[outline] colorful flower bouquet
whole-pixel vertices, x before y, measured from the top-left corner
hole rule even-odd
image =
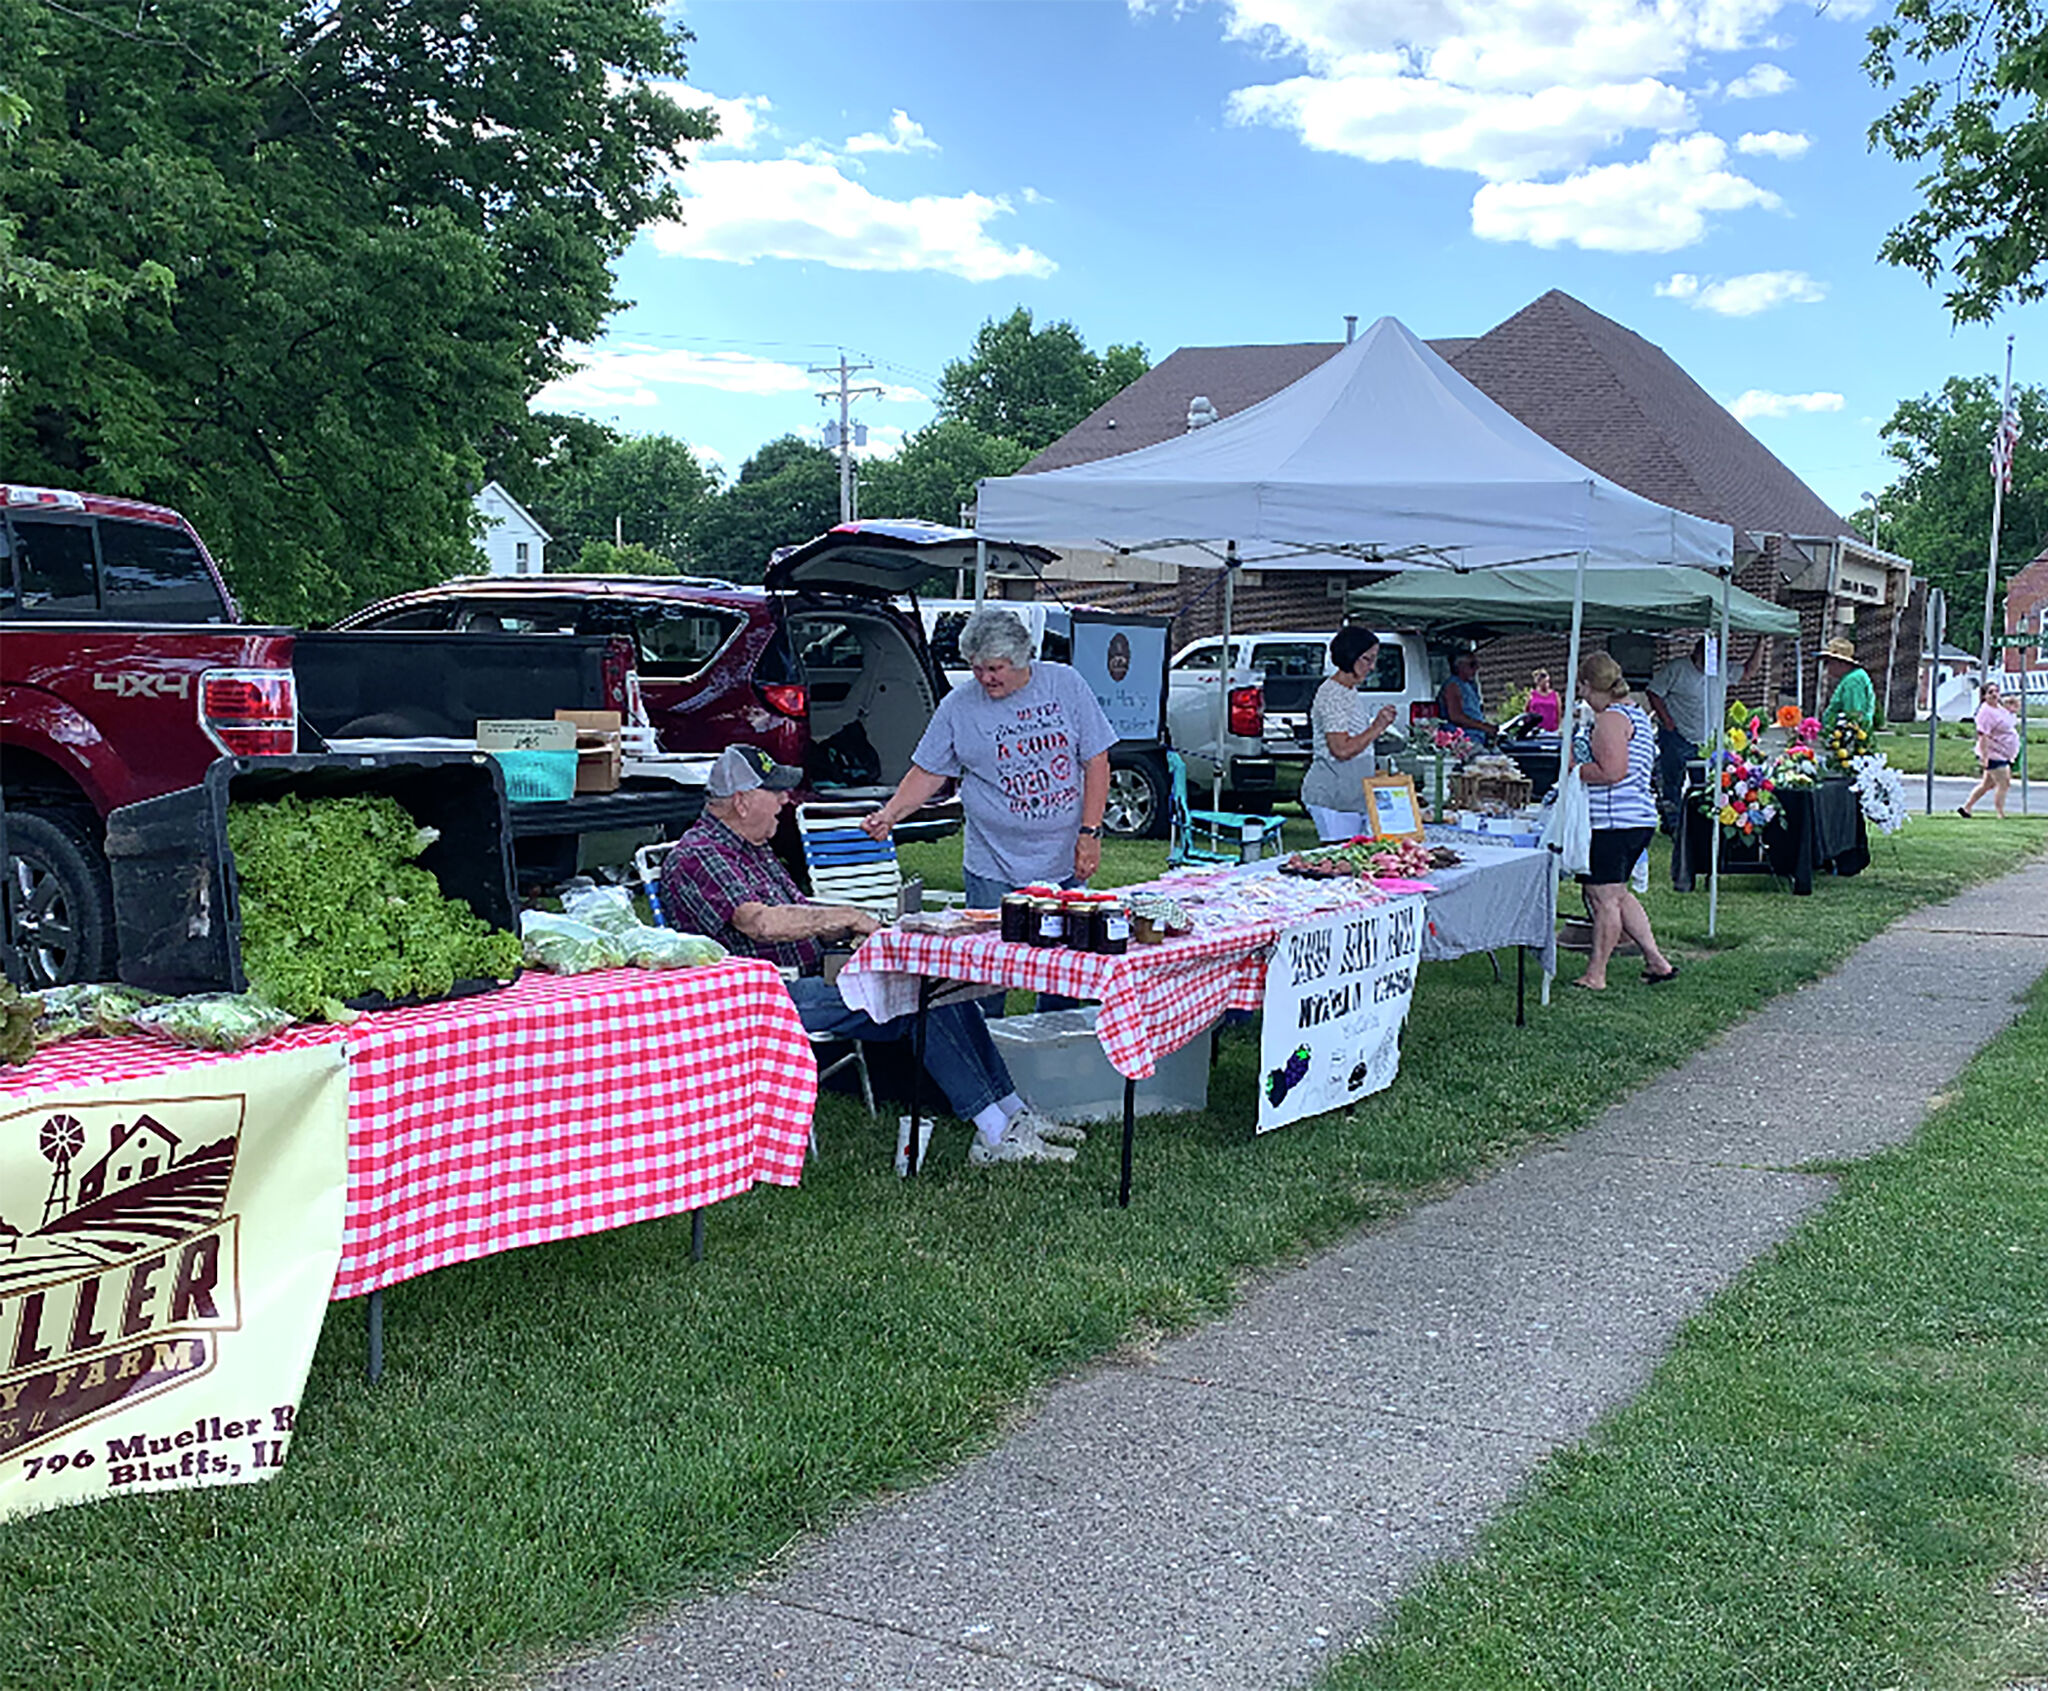
[[[1715,816],[1728,838],[1757,842],[1765,828],[1782,813],[1775,780],[1768,765],[1731,750],[1717,755],[1719,781],[1710,781],[1702,805]]]
[[[1438,728],[1434,734],[1434,745],[1437,751],[1460,764],[1473,753],[1475,747],[1473,738],[1460,729],[1454,728]]]
[[[1838,769],[1852,772],[1858,759],[1872,755],[1871,732],[1868,722],[1857,712],[1844,710],[1836,718],[1828,737],[1828,745],[1831,758]]]
[[[1773,761],[1770,767],[1771,777],[1777,790],[1809,790],[1817,784],[1823,772],[1816,743],[1821,733],[1821,724],[1817,718],[1802,717],[1797,707],[1787,705],[1778,712],[1778,724],[1792,734],[1792,739]]]

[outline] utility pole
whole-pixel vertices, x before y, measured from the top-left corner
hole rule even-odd
[[[873,368],[866,364],[850,365],[843,350],[837,366],[809,367],[806,373],[829,378],[836,377],[836,385],[819,391],[820,403],[828,402],[836,395],[839,405],[839,419],[835,429],[828,427],[828,445],[835,445],[838,451],[840,476],[840,521],[853,521],[854,511],[852,471],[855,431],[850,415],[852,400],[859,395],[880,396],[885,389],[875,384],[853,385],[850,378]],[[864,440],[865,425],[859,430]]]

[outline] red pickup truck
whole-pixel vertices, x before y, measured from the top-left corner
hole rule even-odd
[[[217,756],[286,754],[297,748],[297,711],[291,630],[242,625],[218,571],[193,528],[172,510],[121,499],[0,483],[0,792],[4,792],[5,862],[15,945],[32,985],[111,976],[116,956],[111,885],[101,846],[103,818],[116,807],[198,783]]]

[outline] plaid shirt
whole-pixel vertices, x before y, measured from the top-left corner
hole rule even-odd
[[[732,913],[743,903],[784,906],[808,903],[769,845],[747,842],[717,818],[706,813],[681,837],[663,865],[660,884],[665,912],[674,925],[710,936],[736,955],[759,957],[810,975],[819,972],[823,948],[817,940],[759,943],[732,926]]]

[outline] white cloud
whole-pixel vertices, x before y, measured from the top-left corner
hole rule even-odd
[[[886,200],[827,165],[788,157],[772,161],[706,161],[693,166],[679,181],[685,197],[683,220],[650,225],[648,236],[661,254],[747,264],[766,258],[822,263],[840,268],[883,272],[933,270],[987,282],[1015,275],[1048,276],[1057,268],[1049,258],[1027,246],[1005,246],[987,233],[988,222],[1012,210],[1006,199],[973,193]]]
[[[663,81],[649,85],[686,110],[708,110],[718,119],[719,136],[703,148],[707,151],[751,152],[766,138],[775,134],[774,127],[767,119],[773,105],[766,96],[753,95],[734,98],[724,98],[676,81]]]
[[[1797,158],[1810,149],[1811,139],[1805,134],[1772,130],[1759,133],[1746,133],[1737,138],[1737,150],[1746,155],[1768,155],[1783,159]]]
[[[710,353],[625,343],[583,350],[579,369],[544,386],[531,403],[540,410],[606,411],[626,407],[650,407],[660,402],[659,387],[705,387],[728,393],[762,396],[812,391],[816,383],[804,368],[740,353]]]
[[[888,135],[870,132],[848,138],[844,146],[852,154],[879,153],[938,152],[938,145],[928,138],[922,126],[913,120],[900,108],[892,112]]]
[[[1725,92],[1730,99],[1744,99],[1781,95],[1791,91],[1796,85],[1794,79],[1779,66],[1768,63],[1759,63],[1727,85]]]
[[[879,384],[881,391],[875,398],[879,403],[903,403],[926,404],[930,403],[929,397],[917,388],[907,385],[883,382]]]
[[[1666,252],[1690,245],[1705,237],[1708,213],[1781,206],[1778,196],[1725,169],[1727,146],[1716,136],[1698,133],[1680,140],[1657,142],[1643,161],[1589,168],[1554,183],[1492,182],[1476,193],[1471,212],[1473,234],[1494,241],[1522,240],[1546,248],[1569,244],[1585,249],[1621,252]]]
[[[1814,304],[1826,299],[1826,287],[1801,271],[1769,271],[1711,280],[1687,273],[1675,273],[1668,281],[1654,285],[1656,296],[1678,300],[1697,309],[1708,310],[1724,316],[1749,316],[1786,304]]]
[[[1838,393],[1819,391],[1800,394],[1781,394],[1752,388],[1726,404],[1733,415],[1744,422],[1757,418],[1784,418],[1792,415],[1841,412],[1845,405],[1844,396]]]
[[[1020,197],[1025,204],[1030,206],[1047,205],[1054,203],[1051,198],[1033,187],[1027,185],[1020,190]]]
[[[866,445],[855,447],[855,458],[864,461],[894,458],[902,449],[907,432],[904,428],[892,425],[869,425]]]

